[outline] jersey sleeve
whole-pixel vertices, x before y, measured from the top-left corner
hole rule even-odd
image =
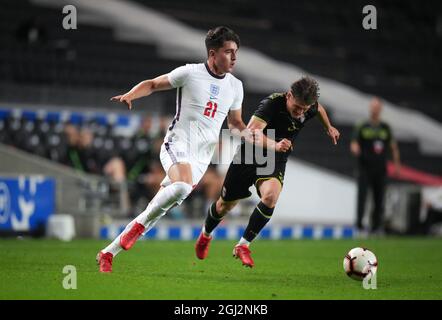
[[[244,95],[243,91],[243,87],[242,82],[238,80],[237,82],[236,80],[235,91],[235,98],[230,108],[230,110],[238,110],[242,108],[243,97]]]
[[[273,113],[274,115],[274,110],[272,101],[274,101],[269,97],[267,97],[260,102],[256,111],[254,112],[253,116],[254,116],[261,120],[265,121],[267,124],[271,120]]]
[[[173,88],[181,87],[184,86],[188,78],[191,71],[192,66],[188,64],[184,66],[181,66],[173,70],[168,74],[168,78],[169,82]]]

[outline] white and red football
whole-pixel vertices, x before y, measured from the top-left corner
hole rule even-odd
[[[347,275],[353,279],[361,281],[368,276],[373,276],[377,271],[378,262],[376,257],[374,253],[366,248],[357,247],[350,250],[344,258],[343,265],[345,271]]]

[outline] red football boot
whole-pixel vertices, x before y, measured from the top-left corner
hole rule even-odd
[[[212,239],[212,236],[205,236],[203,232],[201,232],[196,242],[195,246],[196,256],[200,259],[204,259],[207,257],[210,243]]]
[[[141,224],[137,222],[135,222],[131,229],[120,237],[120,246],[125,250],[129,250],[135,243],[144,231],[145,229],[144,225]]]
[[[252,268],[254,266],[254,262],[250,255],[251,253],[250,249],[245,245],[236,245],[233,251],[233,256],[236,258],[240,258],[244,266]]]
[[[112,271],[112,266],[113,254],[109,252],[105,253],[101,252],[99,252],[96,257],[97,263],[100,266],[99,271],[105,273],[113,272]]]

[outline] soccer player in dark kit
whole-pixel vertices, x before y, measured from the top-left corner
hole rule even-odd
[[[249,245],[264,227],[271,218],[283,185],[283,181],[287,160],[293,148],[293,141],[308,120],[318,116],[333,143],[337,144],[340,134],[338,130],[332,126],[323,106],[318,103],[319,89],[317,82],[309,77],[303,77],[292,84],[290,90],[284,93],[274,93],[262,100],[246,128],[258,134],[256,139],[261,139],[260,145],[266,150],[268,159],[269,153],[274,152],[274,166],[270,172],[263,173],[263,168],[267,164],[259,163],[253,155],[253,161],[248,161],[247,144],[243,142],[228,169],[219,199],[210,206],[206,220],[195,246],[196,254],[199,259],[205,259],[208,254],[209,245],[212,238],[211,234],[227,213],[242,199],[251,196],[249,189],[251,185],[255,185],[261,200],[253,211],[243,235],[233,250],[233,255],[241,260],[243,265],[250,267],[255,266],[250,254]],[[273,129],[275,140],[269,138],[268,133]]]

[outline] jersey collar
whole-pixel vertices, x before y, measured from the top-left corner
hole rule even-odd
[[[224,79],[226,75],[227,74],[225,74],[221,76],[217,75],[211,71],[206,61],[204,64],[208,73],[213,77],[217,79]]]

